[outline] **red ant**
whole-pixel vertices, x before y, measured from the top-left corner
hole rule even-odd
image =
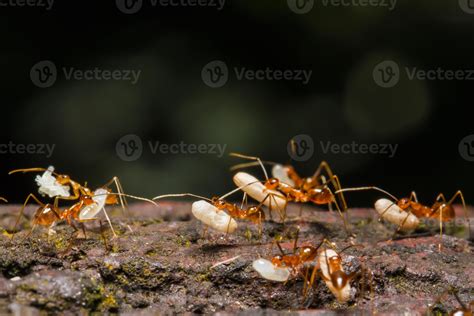
[[[340,199],[343,206],[341,210],[340,205],[331,189],[327,183],[332,183],[337,191],[341,190],[340,182],[337,176],[333,174],[328,164],[323,161],[318,168],[313,176],[309,178],[302,178],[294,171],[293,167],[289,166],[281,167],[287,169],[288,178],[294,183],[289,184],[276,177],[269,178],[267,173],[260,158],[256,157],[248,156],[236,153],[230,153],[231,156],[252,160],[256,160],[256,163],[261,166],[265,176],[264,186],[268,190],[274,190],[283,193],[287,202],[306,203],[311,202],[317,205],[330,205],[335,204],[339,214],[343,220],[344,225],[346,232],[350,232],[347,221],[343,214],[348,209],[343,194],[339,193]],[[234,181],[237,185],[242,184],[239,180],[244,173],[237,173],[234,177]],[[322,169],[326,169],[329,176],[328,182],[321,174]],[[243,189],[250,195],[260,201],[261,196],[256,196],[247,190]],[[251,164],[242,164],[233,167],[239,168],[243,166],[248,166]]]
[[[439,220],[440,230],[440,239],[442,240],[443,223],[451,220],[455,218],[455,211],[452,205],[456,198],[460,199],[462,203],[465,217],[469,228],[469,233],[471,236],[470,224],[465,201],[462,191],[458,190],[448,202],[443,193],[439,193],[431,207],[418,202],[416,191],[412,191],[409,197],[398,199],[394,196],[386,191],[377,187],[371,186],[370,187],[348,188],[342,189],[337,192],[372,190],[377,190],[391,197],[395,202],[384,199],[379,199],[375,204],[376,211],[380,214],[380,218],[383,218],[398,226],[395,233],[401,230],[408,230],[415,229],[419,224],[419,218],[431,218]],[[437,245],[441,251],[441,242]]]
[[[92,190],[87,187],[87,182],[84,186],[73,180],[72,180],[70,176],[65,174],[61,174],[54,172],[54,168],[52,166],[48,168],[26,168],[13,170],[9,172],[9,175],[20,172],[24,173],[31,172],[42,172],[49,173],[54,176],[55,180],[58,185],[67,186],[71,187],[72,193],[70,196],[64,196],[60,195],[50,196],[55,198],[54,203],[55,207],[58,207],[58,200],[79,200],[82,195],[87,195],[92,196],[93,194]],[[118,178],[119,177],[114,177],[102,187],[107,188],[114,183],[116,186],[122,208],[125,211],[127,204],[122,186]]]
[[[241,206],[227,202],[225,198],[242,189],[240,187],[220,197],[214,197],[210,199],[205,197],[189,193],[174,194],[170,194],[158,196],[152,199],[156,200],[169,197],[181,197],[186,196],[195,197],[202,200],[194,203],[193,202],[192,211],[196,218],[197,218],[205,224],[221,232],[232,233],[237,227],[237,223],[232,221],[236,219],[248,220],[259,226],[259,235],[261,238],[262,232],[262,224],[265,219],[265,213],[262,207],[265,201],[263,201],[256,206],[243,208],[244,201]],[[223,225],[223,219],[227,219],[227,224]],[[227,213],[228,218],[225,217]]]

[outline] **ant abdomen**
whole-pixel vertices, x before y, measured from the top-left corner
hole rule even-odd
[[[58,216],[54,210],[52,205],[50,204],[45,204],[45,205],[38,208],[34,216],[33,223],[33,224],[37,225],[46,226],[51,226],[54,222],[58,220]]]

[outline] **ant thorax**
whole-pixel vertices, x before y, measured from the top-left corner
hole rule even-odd
[[[71,196],[69,192],[70,188],[69,186],[60,184],[54,176],[53,177],[54,167],[50,165],[48,168],[41,176],[39,175],[36,176],[35,180],[39,187],[38,191],[42,196],[47,195],[52,198],[58,196],[63,197],[67,197]]]

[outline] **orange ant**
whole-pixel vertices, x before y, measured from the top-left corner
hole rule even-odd
[[[81,223],[83,232],[85,236],[84,222],[97,219],[95,215],[103,210],[114,236],[118,237],[105,210],[105,205],[111,205],[119,203],[116,198],[117,195],[150,202],[156,205],[153,201],[143,198],[121,193],[114,193],[107,189],[100,188],[96,190],[93,195],[87,194],[80,194],[78,202],[62,210],[54,204],[41,202],[34,194],[30,193],[24,203],[17,218],[13,231],[15,231],[18,224],[30,199],[32,199],[40,206],[35,212],[33,217],[31,230],[26,237],[30,236],[36,226],[47,226],[49,231],[48,236],[55,232],[52,229],[60,220],[66,220],[67,224],[77,230],[73,222],[75,220]]]
[[[432,305],[431,303],[428,310],[429,314],[431,314],[436,304],[440,303],[441,304],[442,304],[441,299],[442,301],[443,296],[449,293],[453,295],[461,307],[449,312],[449,315],[454,316],[472,316],[473,314],[474,305],[474,301],[471,301],[468,306],[464,303],[462,301],[458,295],[458,290],[451,286],[450,288],[449,288],[440,295]]]
[[[93,194],[92,190],[87,187],[87,182],[84,186],[73,180],[69,175],[56,173],[51,165],[49,168],[26,168],[13,170],[9,172],[9,175],[20,172],[24,173],[31,172],[44,172],[43,177],[45,177],[49,180],[54,180],[55,182],[52,186],[56,188],[63,186],[67,186],[71,188],[73,194],[69,194],[68,190],[64,193],[68,194],[61,195],[56,192],[53,194],[49,193],[49,197],[54,197],[54,206],[58,208],[58,200],[80,200],[82,195],[87,195],[92,196]],[[120,203],[124,212],[125,212],[127,204],[122,186],[118,178],[119,177],[114,177],[102,187],[106,188],[115,183],[119,197]],[[47,192],[41,192],[43,188],[47,189],[51,187],[46,186],[41,182],[42,178],[37,175],[36,181],[40,187],[40,191],[43,195]]]
[[[438,219],[440,227],[440,239],[442,240],[443,223],[455,219],[455,211],[452,205],[456,198],[460,199],[463,206],[464,213],[469,229],[469,235],[471,237],[470,220],[467,214],[467,210],[465,200],[462,191],[458,190],[448,201],[442,193],[438,194],[434,202],[431,206],[427,206],[419,202],[415,191],[412,191],[409,197],[399,199],[384,190],[374,186],[368,186],[370,187],[348,188],[342,189],[337,192],[371,190],[375,190],[383,193],[392,198],[395,202],[390,201],[386,199],[379,199],[375,204],[376,211],[380,214],[379,218],[383,218],[398,226],[395,234],[401,230],[410,230],[418,227],[420,218],[425,218]],[[438,245],[439,250],[441,250],[441,241]]]
[[[294,171],[293,167],[287,166],[282,168],[287,168],[288,176],[292,183],[285,182],[276,177],[269,178],[262,161],[259,157],[248,156],[236,153],[232,153],[229,155],[236,157],[252,160],[256,160],[256,162],[262,169],[265,176],[264,186],[268,190],[275,190],[284,194],[287,202],[306,203],[310,202],[319,205],[327,205],[331,208],[332,203],[334,203],[339,214],[343,220],[345,230],[350,234],[347,221],[343,213],[348,209],[342,192],[338,193],[342,204],[342,210],[328,183],[332,183],[336,190],[340,192],[341,187],[340,182],[337,176],[333,174],[328,164],[323,161],[318,168],[313,176],[309,178],[302,178]],[[326,181],[325,177],[320,175],[323,168],[329,175],[329,179]],[[250,166],[252,164],[242,164],[234,166],[233,170],[246,166]],[[234,183],[240,177],[240,172],[234,178]]]
[[[297,245],[298,234],[294,242],[292,254],[285,254],[279,242],[276,242],[282,255],[276,255],[269,261],[262,259],[254,261],[253,266],[264,278],[276,281],[287,281],[290,273],[282,273],[282,268],[290,269],[294,275],[300,273],[304,279],[304,286],[303,290],[304,298],[306,298],[309,290],[313,285],[318,274],[339,302],[345,302],[350,298],[351,288],[350,282],[356,277],[362,274],[358,271],[347,273],[343,270],[341,253],[348,249],[358,245],[351,245],[338,252],[331,249],[321,249],[322,244],[327,244],[332,248],[335,246],[325,238],[316,246],[307,245],[298,248]],[[310,267],[305,267],[306,264],[315,261],[310,278],[308,275]],[[304,275],[302,272],[303,268],[305,271]]]
[[[259,233],[260,239],[262,234],[262,224],[265,219],[265,213],[262,207],[264,203],[264,201],[255,206],[243,208],[244,201],[243,200],[241,206],[226,201],[225,198],[242,189],[243,188],[239,187],[219,197],[213,197],[210,199],[205,197],[190,193],[170,194],[158,196],[152,199],[155,200],[171,197],[181,197],[188,196],[197,198],[202,200],[193,203],[192,210],[194,216],[208,226],[222,232],[231,233],[237,228],[237,223],[232,219],[237,219],[248,220],[259,226]]]

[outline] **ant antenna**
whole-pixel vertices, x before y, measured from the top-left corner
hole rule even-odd
[[[237,157],[245,159],[256,160],[257,162],[261,167],[264,173],[266,181],[267,179],[268,181],[268,175],[263,163],[260,158],[252,156],[243,155],[238,153],[233,153],[233,152],[229,154],[230,156]]]
[[[398,198],[397,198],[388,192],[380,188],[373,186],[369,186],[367,187],[348,188],[346,188],[337,190],[335,193],[336,194],[343,192],[361,191],[366,190],[375,190],[383,193],[387,195],[393,199],[393,200],[398,201]]]
[[[258,166],[259,164],[257,161],[255,162],[244,163],[233,165],[230,169],[230,171],[233,171],[250,167]],[[269,161],[262,161],[263,164],[270,165],[277,165],[280,163]]]
[[[190,193],[183,193],[179,194],[168,194],[154,197],[152,200],[156,200],[171,197],[182,197],[186,196],[193,197],[200,199],[206,200],[210,202],[211,202],[211,199],[198,195]]]
[[[127,197],[151,203],[155,205],[156,206],[158,206],[155,202],[149,199],[141,197],[131,195],[123,193],[119,193],[109,192],[111,193],[106,193],[96,194],[92,196],[97,196],[106,195],[106,196],[110,195],[114,195]]]

